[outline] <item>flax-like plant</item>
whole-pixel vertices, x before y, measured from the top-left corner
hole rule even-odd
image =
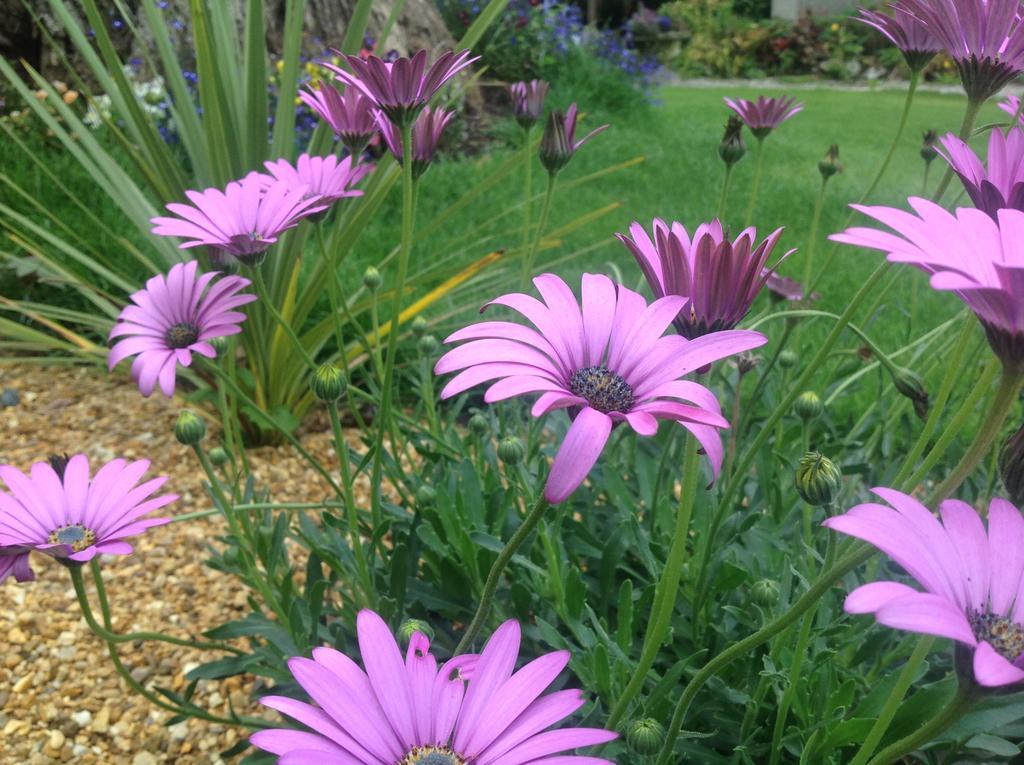
[[[150,40],[143,64],[162,77],[169,93],[173,131],[181,140],[169,145],[134,92],[96,0],[50,0],[50,8],[87,70],[67,73],[80,92],[110,96],[110,115],[101,131],[91,130],[80,114],[57,98],[51,84],[30,66],[0,60],[0,73],[54,136],[140,235],[131,241],[108,230],[90,211],[91,200],[72,197],[72,201],[116,247],[103,249],[51,211],[30,191],[0,171],[5,196],[29,204],[36,214],[29,216],[0,202],[0,228],[16,247],[0,253],[0,259],[31,255],[41,273],[76,294],[88,310],[6,299],[0,307],[0,346],[12,359],[62,362],[68,359],[101,362],[107,351],[102,339],[131,294],[149,277],[193,256],[209,267],[205,247],[181,252],[173,239],[150,236],[151,218],[165,214],[164,205],[184,201],[185,190],[222,186],[278,158],[293,162],[298,154],[327,155],[333,151],[331,130],[320,124],[305,146],[296,145],[295,120],[305,2],[288,2],[276,94],[268,88],[269,61],[262,0],[247,0],[240,25],[234,3],[191,0],[189,46],[195,57],[195,86],[191,85],[174,40],[174,32],[156,0],[141,0],[137,27],[129,23],[130,32]],[[290,428],[299,422],[313,402],[308,390],[309,360],[357,363],[366,358],[365,349],[377,342],[369,315],[375,304],[364,288],[342,290],[341,301],[324,315],[328,289],[399,181],[399,168],[386,156],[360,185],[363,195],[341,201],[332,215],[318,225],[304,224],[282,235],[258,270],[267,298],[250,306],[248,330],[238,341],[244,352],[244,369],[235,380],[252,404],[245,413],[251,438],[278,438],[252,406]],[[485,269],[504,270],[502,261],[490,254],[516,235],[500,213],[451,252],[429,252],[429,235],[517,170],[515,161],[502,163],[413,235],[425,254],[409,268],[401,317],[403,325],[441,298],[476,303],[467,296]],[[339,51],[356,53],[365,32],[371,1],[360,1]],[[508,1],[492,0],[457,45],[461,49],[476,43]],[[54,185],[60,182],[6,125],[7,137],[27,152]],[[205,388],[214,379],[206,369],[187,370],[191,383]],[[383,273],[397,255],[397,245],[376,265]],[[48,93],[52,110],[31,95],[35,87]],[[408,295],[426,295],[431,299],[410,304]]]

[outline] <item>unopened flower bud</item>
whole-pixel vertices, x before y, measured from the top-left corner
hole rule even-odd
[[[469,427],[472,432],[478,436],[482,436],[488,433],[490,425],[486,417],[482,414],[478,412],[472,415],[469,420]]]
[[[565,122],[565,115],[559,111],[552,111],[547,120],[539,149],[539,156],[542,166],[552,175],[557,173],[567,165],[573,154],[573,150],[566,133]]]
[[[780,596],[780,586],[777,581],[770,579],[762,579],[755,582],[751,588],[751,598],[754,603],[766,608],[771,608],[777,604]]]
[[[784,369],[792,368],[798,363],[799,359],[798,355],[793,351],[787,349],[780,352],[778,359],[779,366]]]
[[[1001,478],[1010,502],[1019,507],[1024,506],[1024,425],[1005,440],[1001,449],[998,464]]]
[[[742,137],[743,121],[737,115],[731,115],[728,119],[723,138],[718,147],[718,154],[727,167],[731,167],[743,157],[746,152],[746,148]]]
[[[427,507],[431,507],[436,503],[437,493],[435,489],[428,484],[424,484],[416,491],[415,498],[417,506],[422,508]]]
[[[794,403],[794,412],[805,422],[820,416],[823,411],[823,405],[818,394],[812,391],[805,391],[799,395]]]
[[[311,379],[310,386],[315,396],[320,400],[326,402],[333,402],[338,400],[345,392],[347,388],[347,383],[342,372],[332,364],[322,364],[314,373]]]
[[[217,446],[210,450],[208,454],[211,463],[216,467],[220,467],[227,463],[230,459],[230,456],[226,449],[221,446]]]
[[[762,361],[762,357],[754,354],[748,351],[744,351],[736,356],[737,368],[740,375],[744,376],[754,369]]]
[[[836,174],[842,172],[843,167],[839,160],[839,149],[837,144],[832,144],[818,164],[818,168],[822,178],[826,180]]]
[[[920,151],[920,155],[925,162],[929,164],[935,159],[938,154],[937,149],[934,147],[938,140],[938,136],[936,130],[928,130],[923,135],[923,142]]]
[[[519,464],[526,456],[526,448],[523,442],[519,438],[512,436],[506,436],[500,440],[497,450],[498,457],[507,465],[512,466]]]
[[[418,346],[419,352],[425,356],[433,356],[437,352],[439,345],[436,337],[432,335],[423,335],[418,342]]]
[[[428,327],[428,323],[423,316],[416,316],[411,323],[411,330],[416,337],[421,337],[425,334]]]
[[[834,462],[818,452],[811,451],[804,454],[798,463],[795,482],[796,488],[802,499],[809,504],[816,507],[826,507],[832,504],[841,487],[841,472]]]
[[[922,380],[918,375],[909,369],[893,366],[890,370],[894,385],[901,394],[911,400],[916,415],[922,420],[927,417],[929,402],[929,396]]]
[[[368,266],[364,272],[363,279],[363,283],[366,288],[372,292],[374,292],[380,288],[383,280],[379,270],[372,266]]]
[[[199,444],[205,436],[206,428],[204,420],[189,410],[183,410],[179,415],[175,425],[175,436],[179,443],[186,446],[194,446]]]
[[[211,338],[207,341],[213,348],[218,357],[222,356],[228,350],[230,343],[227,336],[219,336],[217,337]]]
[[[660,750],[665,738],[665,730],[662,724],[653,718],[645,718],[631,722],[626,735],[627,745],[638,754],[647,755],[655,754]]]
[[[432,641],[434,637],[434,632],[431,626],[425,621],[413,618],[409,618],[401,623],[398,633],[403,643],[407,644],[417,632],[425,636]]]

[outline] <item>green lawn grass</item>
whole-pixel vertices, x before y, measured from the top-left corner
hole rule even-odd
[[[724,95],[754,97],[764,91],[711,88],[663,88],[655,93],[656,104],[612,113],[588,113],[580,126],[583,131],[607,121],[612,127],[582,149],[559,179],[560,184],[641,155],[645,161],[590,183],[555,194],[549,229],[615,201],[620,206],[563,239],[557,248],[541,252],[537,265],[558,261],[554,269],[575,280],[580,270],[616,271],[627,284],[639,286],[639,273],[625,249],[612,237],[636,219],[648,223],[653,216],[679,220],[690,228],[715,214],[724,168],[716,153],[727,111],[722,101]],[[754,223],[762,233],[784,225],[783,248],[800,248],[779,270],[800,279],[813,209],[820,184],[817,163],[831,142],[839,144],[844,171],[830,181],[818,239],[841,228],[848,215],[846,205],[864,192],[891,140],[905,98],[900,91],[863,92],[820,89],[797,92],[806,109],[780,128],[765,141],[765,169]],[[515,172],[422,246],[417,254],[423,259],[464,248],[467,261],[497,247],[514,248],[519,242],[521,179]],[[956,130],[963,112],[963,97],[919,93],[896,156],[873,202],[903,206],[906,196],[920,192],[924,164],[918,153],[925,129]],[[930,291],[922,274],[903,273],[867,325],[882,348],[897,348],[908,336],[905,317],[915,299],[921,332],[951,315],[959,305],[954,296]],[[423,177],[418,222],[428,222],[481,177],[509,159],[515,149],[499,138],[493,150],[482,156],[441,160]],[[880,259],[879,254],[860,252],[841,246],[819,287],[823,296],[817,307],[838,312]],[[361,238],[347,268],[356,279],[368,263],[376,262],[394,246],[398,237],[398,189]],[[90,188],[88,177],[60,147],[49,147],[46,162],[65,187],[96,204],[92,208],[112,230],[140,239]],[[51,208],[67,207],[69,221],[80,217],[63,195],[34,165],[0,138],[7,173]],[[748,153],[735,168],[724,221],[734,232],[742,226],[755,162],[753,142],[747,133]],[[509,209],[509,213],[491,236],[466,247],[466,231]],[[941,158],[933,166],[931,182],[933,187],[945,168]],[[539,167],[534,171],[535,193],[543,191],[543,174]],[[508,125],[497,125],[495,136],[516,136]],[[1000,113],[991,105],[980,122],[994,121]],[[563,107],[571,95],[562,89],[552,99]],[[816,258],[823,259],[831,246],[819,240]],[[587,252],[567,262],[563,257],[582,248]],[[8,280],[3,291],[8,295],[16,288]],[[14,199],[6,188],[0,197]],[[823,321],[813,332],[825,332]]]
[[[583,148],[559,178],[560,184],[639,155],[646,157],[642,163],[555,196],[549,228],[614,201],[619,207],[566,238],[558,249],[542,252],[537,265],[558,261],[555,270],[574,279],[581,270],[616,271],[627,284],[640,285],[640,275],[627,251],[612,236],[636,219],[648,224],[653,216],[682,221],[689,229],[715,215],[724,171],[716,151],[728,111],[722,96],[757,97],[764,90],[712,88],[664,88],[656,92],[657,104],[628,113],[586,115],[582,130],[610,121],[612,127]],[[781,250],[798,249],[780,268],[780,273],[801,279],[813,211],[821,182],[817,163],[831,143],[838,143],[844,171],[829,181],[814,259],[820,264],[833,248],[835,255],[817,289],[823,296],[815,307],[839,313],[882,256],[825,242],[826,235],[842,230],[851,212],[847,206],[866,190],[891,142],[904,102],[904,93],[817,89],[796,92],[806,108],[767,138],[760,197],[753,222],[762,233],[784,226]],[[905,267],[872,316],[860,319],[883,348],[891,350],[953,315],[960,305],[954,295],[930,291],[925,275]],[[957,131],[963,114],[963,97],[919,92],[896,154],[871,203],[905,206],[907,196],[921,194],[924,165],[919,153],[924,130]],[[423,179],[419,212],[423,221],[442,209],[478,176],[506,160],[513,149],[498,148],[484,159],[439,162]],[[755,162],[753,140],[747,132],[748,154],[735,166],[724,222],[735,232],[743,226]],[[523,189],[518,175],[498,187],[459,223],[472,226],[519,202]],[[382,254],[395,238],[388,235],[389,216],[384,216],[363,239],[363,255]],[[461,231],[442,231],[426,250],[444,253],[448,237],[454,248]],[[512,229],[486,244],[515,247],[519,212],[511,216]],[[933,163],[929,182],[933,190],[946,168],[941,157]],[[1002,113],[990,104],[978,124],[996,121]],[[568,262],[558,262],[565,255],[586,246],[590,251]],[[828,331],[823,321],[807,334],[813,337]],[[913,311],[918,320],[911,336],[906,318]],[[543,177],[534,171],[535,193],[542,192]],[[946,202],[961,192],[955,178]],[[864,216],[854,215],[853,223],[866,223]],[[984,137],[974,141],[982,149]]]

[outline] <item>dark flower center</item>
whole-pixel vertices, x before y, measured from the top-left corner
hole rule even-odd
[[[615,412],[627,413],[634,405],[634,393],[629,384],[618,374],[603,366],[582,368],[573,373],[569,381],[569,388],[576,395],[586,399],[592,408],[604,413]]]
[[[974,612],[967,617],[977,640],[988,642],[995,651],[1012,663],[1016,661],[1024,652],[1024,628],[1009,618],[989,613]]]
[[[169,346],[173,349],[177,349],[186,348],[198,341],[199,333],[199,328],[193,324],[186,322],[173,325],[168,329],[166,338]]]
[[[426,747],[415,747],[396,765],[465,765],[465,761],[450,749],[430,746]]]
[[[96,543],[96,535],[94,531],[80,524],[71,524],[57,528],[51,532],[48,538],[49,543],[69,545],[74,552],[80,552]]]

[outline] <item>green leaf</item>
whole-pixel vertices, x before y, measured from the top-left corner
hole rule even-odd
[[[1020,754],[1020,750],[1018,746],[1007,740],[993,735],[983,733],[974,736],[966,742],[966,747],[973,749],[979,749],[994,755],[1005,757],[1012,757]]]

